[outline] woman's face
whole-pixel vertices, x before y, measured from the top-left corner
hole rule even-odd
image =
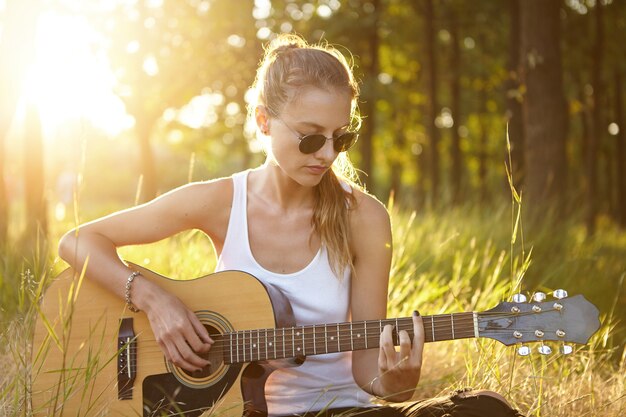
[[[269,117],[269,128],[271,139],[271,153],[274,163],[288,176],[299,184],[307,186],[313,186],[318,184],[325,173],[330,169],[338,154],[334,149],[332,140],[327,140],[321,148],[312,154],[304,154],[299,149],[300,142],[299,137],[312,134],[321,134],[329,138],[338,136],[347,131],[350,125],[351,101],[350,95],[343,93],[335,93],[312,87],[304,89],[292,102],[285,105],[278,117]]]

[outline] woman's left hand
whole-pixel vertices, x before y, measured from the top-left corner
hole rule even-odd
[[[386,325],[380,337],[380,345],[378,363],[379,373],[372,386],[374,393],[381,398],[393,401],[405,401],[410,399],[419,380],[421,371],[424,340],[424,333],[422,319],[416,311],[412,315],[414,336],[412,343],[407,330],[399,330],[400,348],[398,353],[395,349],[392,334],[393,326]]]

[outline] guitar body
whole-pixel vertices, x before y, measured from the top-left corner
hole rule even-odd
[[[40,306],[40,312],[35,329],[32,364],[32,406],[34,416],[145,416],[176,415],[193,416],[218,414],[228,416],[265,415],[264,386],[267,376],[277,366],[289,366],[283,361],[227,364],[219,354],[219,349],[212,349],[208,356],[212,366],[200,373],[191,375],[167,362],[155,339],[145,313],[130,313],[124,302],[69,268],[50,285]],[[291,308],[286,298],[274,288],[263,284],[251,275],[236,271],[226,271],[187,281],[171,280],[134,265],[144,276],[177,296],[196,313],[212,336],[236,330],[283,327],[294,325]]]

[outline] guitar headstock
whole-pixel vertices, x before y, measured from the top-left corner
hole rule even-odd
[[[545,301],[546,297],[544,293],[536,293],[531,302],[526,302],[526,297],[520,294],[513,297],[514,302],[502,302],[492,309],[477,314],[479,336],[495,339],[506,345],[535,342],[554,341],[586,344],[591,336],[599,329],[600,325],[598,309],[581,295],[567,297],[567,293],[563,290],[554,291],[555,300]],[[551,350],[548,346],[542,344],[538,351],[543,354],[549,354]],[[530,352],[528,347],[523,346],[519,353],[524,356]],[[563,353],[571,353],[572,347],[564,344]]]

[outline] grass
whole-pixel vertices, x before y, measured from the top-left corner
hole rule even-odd
[[[587,346],[577,346],[571,355],[538,355],[534,343],[531,356],[517,356],[515,347],[507,347],[489,339],[463,340],[428,344],[425,349],[424,368],[417,396],[424,398],[443,394],[466,386],[497,391],[506,396],[514,406],[531,416],[621,416],[626,414],[626,352],[624,348],[624,277],[626,273],[626,234],[607,222],[600,221],[600,231],[593,237],[586,236],[582,225],[575,218],[557,223],[550,222],[540,227],[528,227],[523,246],[519,226],[515,228],[516,210],[506,204],[501,208],[466,207],[439,212],[413,213],[392,207],[395,247],[389,302],[389,316],[405,316],[417,308],[424,315],[465,311],[485,311],[520,290],[529,294],[537,290],[548,292],[563,286],[572,294],[582,293],[600,308],[603,326]],[[1,256],[0,289],[2,308],[0,316],[0,416],[27,416],[28,385],[30,369],[30,339],[36,312],[32,302],[41,296],[41,281],[59,272],[64,265],[54,259],[55,238],[51,238],[50,250],[40,250],[26,255],[15,247],[7,248]],[[122,249],[125,258],[167,276],[184,279],[204,275],[212,271],[215,263],[213,247],[200,233],[185,233],[156,244]],[[52,235],[71,226],[65,224],[54,224]],[[551,344],[556,351],[559,344]]]

